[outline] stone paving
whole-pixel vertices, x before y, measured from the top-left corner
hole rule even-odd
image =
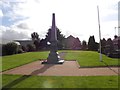
[[[12,74],[27,75],[34,75],[49,76],[92,76],[107,75],[118,75],[118,67],[106,67],[90,68],[79,68],[79,66],[77,62],[78,61],[66,61],[62,64],[41,64],[41,61],[36,61],[31,63],[18,67],[2,72],[2,74]]]

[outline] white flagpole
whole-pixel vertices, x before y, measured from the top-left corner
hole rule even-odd
[[[99,11],[99,7],[97,6],[98,15],[98,19],[99,31],[99,41],[100,39],[99,44],[100,56],[100,60],[102,63],[102,59],[101,48],[101,35],[100,26],[100,22]]]

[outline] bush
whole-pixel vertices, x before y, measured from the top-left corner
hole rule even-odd
[[[30,44],[28,44],[27,47],[28,52],[35,51],[35,46]]]
[[[18,50],[18,45],[16,43],[12,42],[2,45],[2,55],[9,55],[16,54]]]
[[[20,48],[24,51],[22,52],[27,52],[27,50],[28,52],[27,47],[23,46]]]
[[[20,49],[16,52],[18,53],[22,53],[25,52],[21,49]]]
[[[3,44],[2,47],[2,56],[6,55],[6,53],[5,46],[7,46]]]

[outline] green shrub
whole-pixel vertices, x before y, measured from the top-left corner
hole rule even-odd
[[[30,44],[28,44],[27,47],[28,52],[35,51],[35,46]]]
[[[2,55],[9,55],[16,54],[18,50],[18,45],[16,43],[12,42],[2,45]]]
[[[3,44],[2,47],[2,56],[6,55],[6,53],[5,46],[7,45]]]
[[[22,49],[18,49],[17,53],[23,53],[24,51]]]
[[[21,45],[21,49],[25,52],[29,51],[27,49],[27,47],[23,46],[22,47]]]

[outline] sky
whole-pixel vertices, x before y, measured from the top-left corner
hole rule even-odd
[[[98,21],[97,4],[99,7],[100,22],[101,30],[101,38],[114,38],[115,32],[118,36],[118,28],[114,29],[116,28],[114,27],[118,27],[118,4],[119,0],[0,0],[0,38],[4,40],[9,39],[7,40],[22,39],[26,39],[31,38],[31,33],[36,32],[38,33],[40,38],[45,38],[45,36],[52,24],[52,13],[55,13],[56,21],[56,26],[59,28],[63,35],[67,37],[72,34],[74,37],[78,37],[81,41],[85,40],[88,41],[89,37],[93,35],[95,36],[96,43],[97,42],[99,42],[99,34]]]

